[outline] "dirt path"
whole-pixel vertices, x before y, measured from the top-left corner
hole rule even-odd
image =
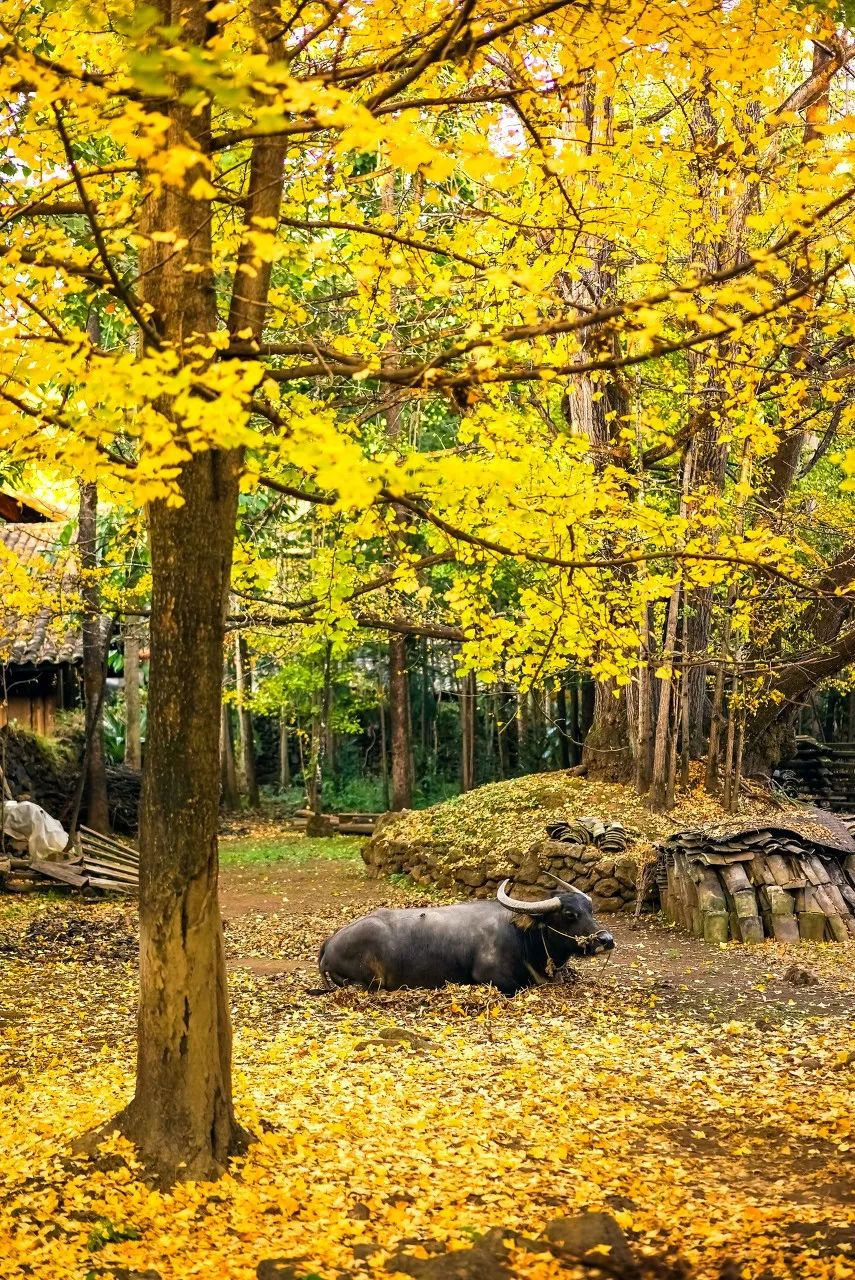
[[[608,985],[627,994],[644,995],[652,1004],[725,1018],[776,1021],[821,1015],[855,1016],[855,1002],[850,971],[841,949],[839,970],[834,971],[834,947],[821,948],[824,962],[817,978],[814,972],[817,948],[780,949],[771,944],[755,948],[712,947],[654,919],[642,919],[637,926],[623,915],[611,915],[606,920],[618,943],[607,964],[600,960],[581,963],[578,970],[584,984]],[[317,977],[316,958],[321,941],[344,923],[379,906],[435,904],[437,899],[369,877],[359,861],[316,859],[301,864],[285,861],[223,870],[221,877],[221,904],[226,925],[230,967],[267,975],[296,975],[311,986]]]

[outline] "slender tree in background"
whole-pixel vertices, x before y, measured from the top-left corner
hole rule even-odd
[[[389,642],[389,709],[391,756],[391,780],[390,809],[394,811],[409,808],[412,803],[412,781],[410,747],[410,712],[408,650],[406,636],[393,634]]]
[[[235,639],[235,681],[238,704],[238,715],[241,761],[241,773],[250,807],[257,810],[259,803],[259,793],[256,772],[256,755],[252,712],[248,704],[251,693],[249,674],[249,657],[246,639],[242,633],[238,633]]]
[[[123,649],[125,717],[125,738],[124,761],[128,767],[138,770],[142,767],[141,730],[140,669],[140,637],[138,625],[134,619],[125,619]]]
[[[230,707],[224,701],[221,706],[220,721],[220,765],[221,773],[220,784],[221,788],[220,792],[223,808],[230,812],[240,808],[240,797],[238,785]]]
[[[86,482],[79,485],[78,543],[83,611],[82,632],[85,727],[83,766],[86,772],[85,805],[88,825],[94,830],[106,833],[110,830],[103,715],[104,689],[106,678],[106,658],[97,574],[98,568],[97,530],[98,492],[96,483]]]

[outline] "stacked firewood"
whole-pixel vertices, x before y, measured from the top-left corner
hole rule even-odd
[[[659,883],[664,908],[670,917],[708,942],[758,942],[769,936],[784,942],[827,939],[841,941],[855,936],[855,837],[835,814],[814,809],[800,813],[759,817],[753,821],[740,818],[713,826],[689,829],[671,836],[661,847]]]

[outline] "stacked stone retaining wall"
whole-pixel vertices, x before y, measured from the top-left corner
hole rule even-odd
[[[461,896],[491,897],[504,879],[510,878],[518,889],[535,888],[554,891],[554,882],[544,873],[551,872],[592,896],[595,911],[602,914],[634,908],[639,877],[639,860],[631,850],[618,855],[605,853],[594,845],[585,846],[546,839],[534,843],[518,853],[487,854],[480,858],[475,851],[464,854],[439,845],[408,843],[397,837],[395,816],[380,821],[373,837],[363,848],[363,859],[374,875],[405,874],[418,883],[449,891],[460,890]]]

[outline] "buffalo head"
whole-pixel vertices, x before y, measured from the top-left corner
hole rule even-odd
[[[594,917],[592,900],[588,895],[553,876],[562,891],[544,899],[530,901],[511,897],[506,890],[511,881],[505,880],[497,889],[497,899],[508,911],[531,917],[540,928],[555,939],[562,938],[562,949],[568,956],[591,956],[613,949],[615,944],[612,934],[600,928]]]

